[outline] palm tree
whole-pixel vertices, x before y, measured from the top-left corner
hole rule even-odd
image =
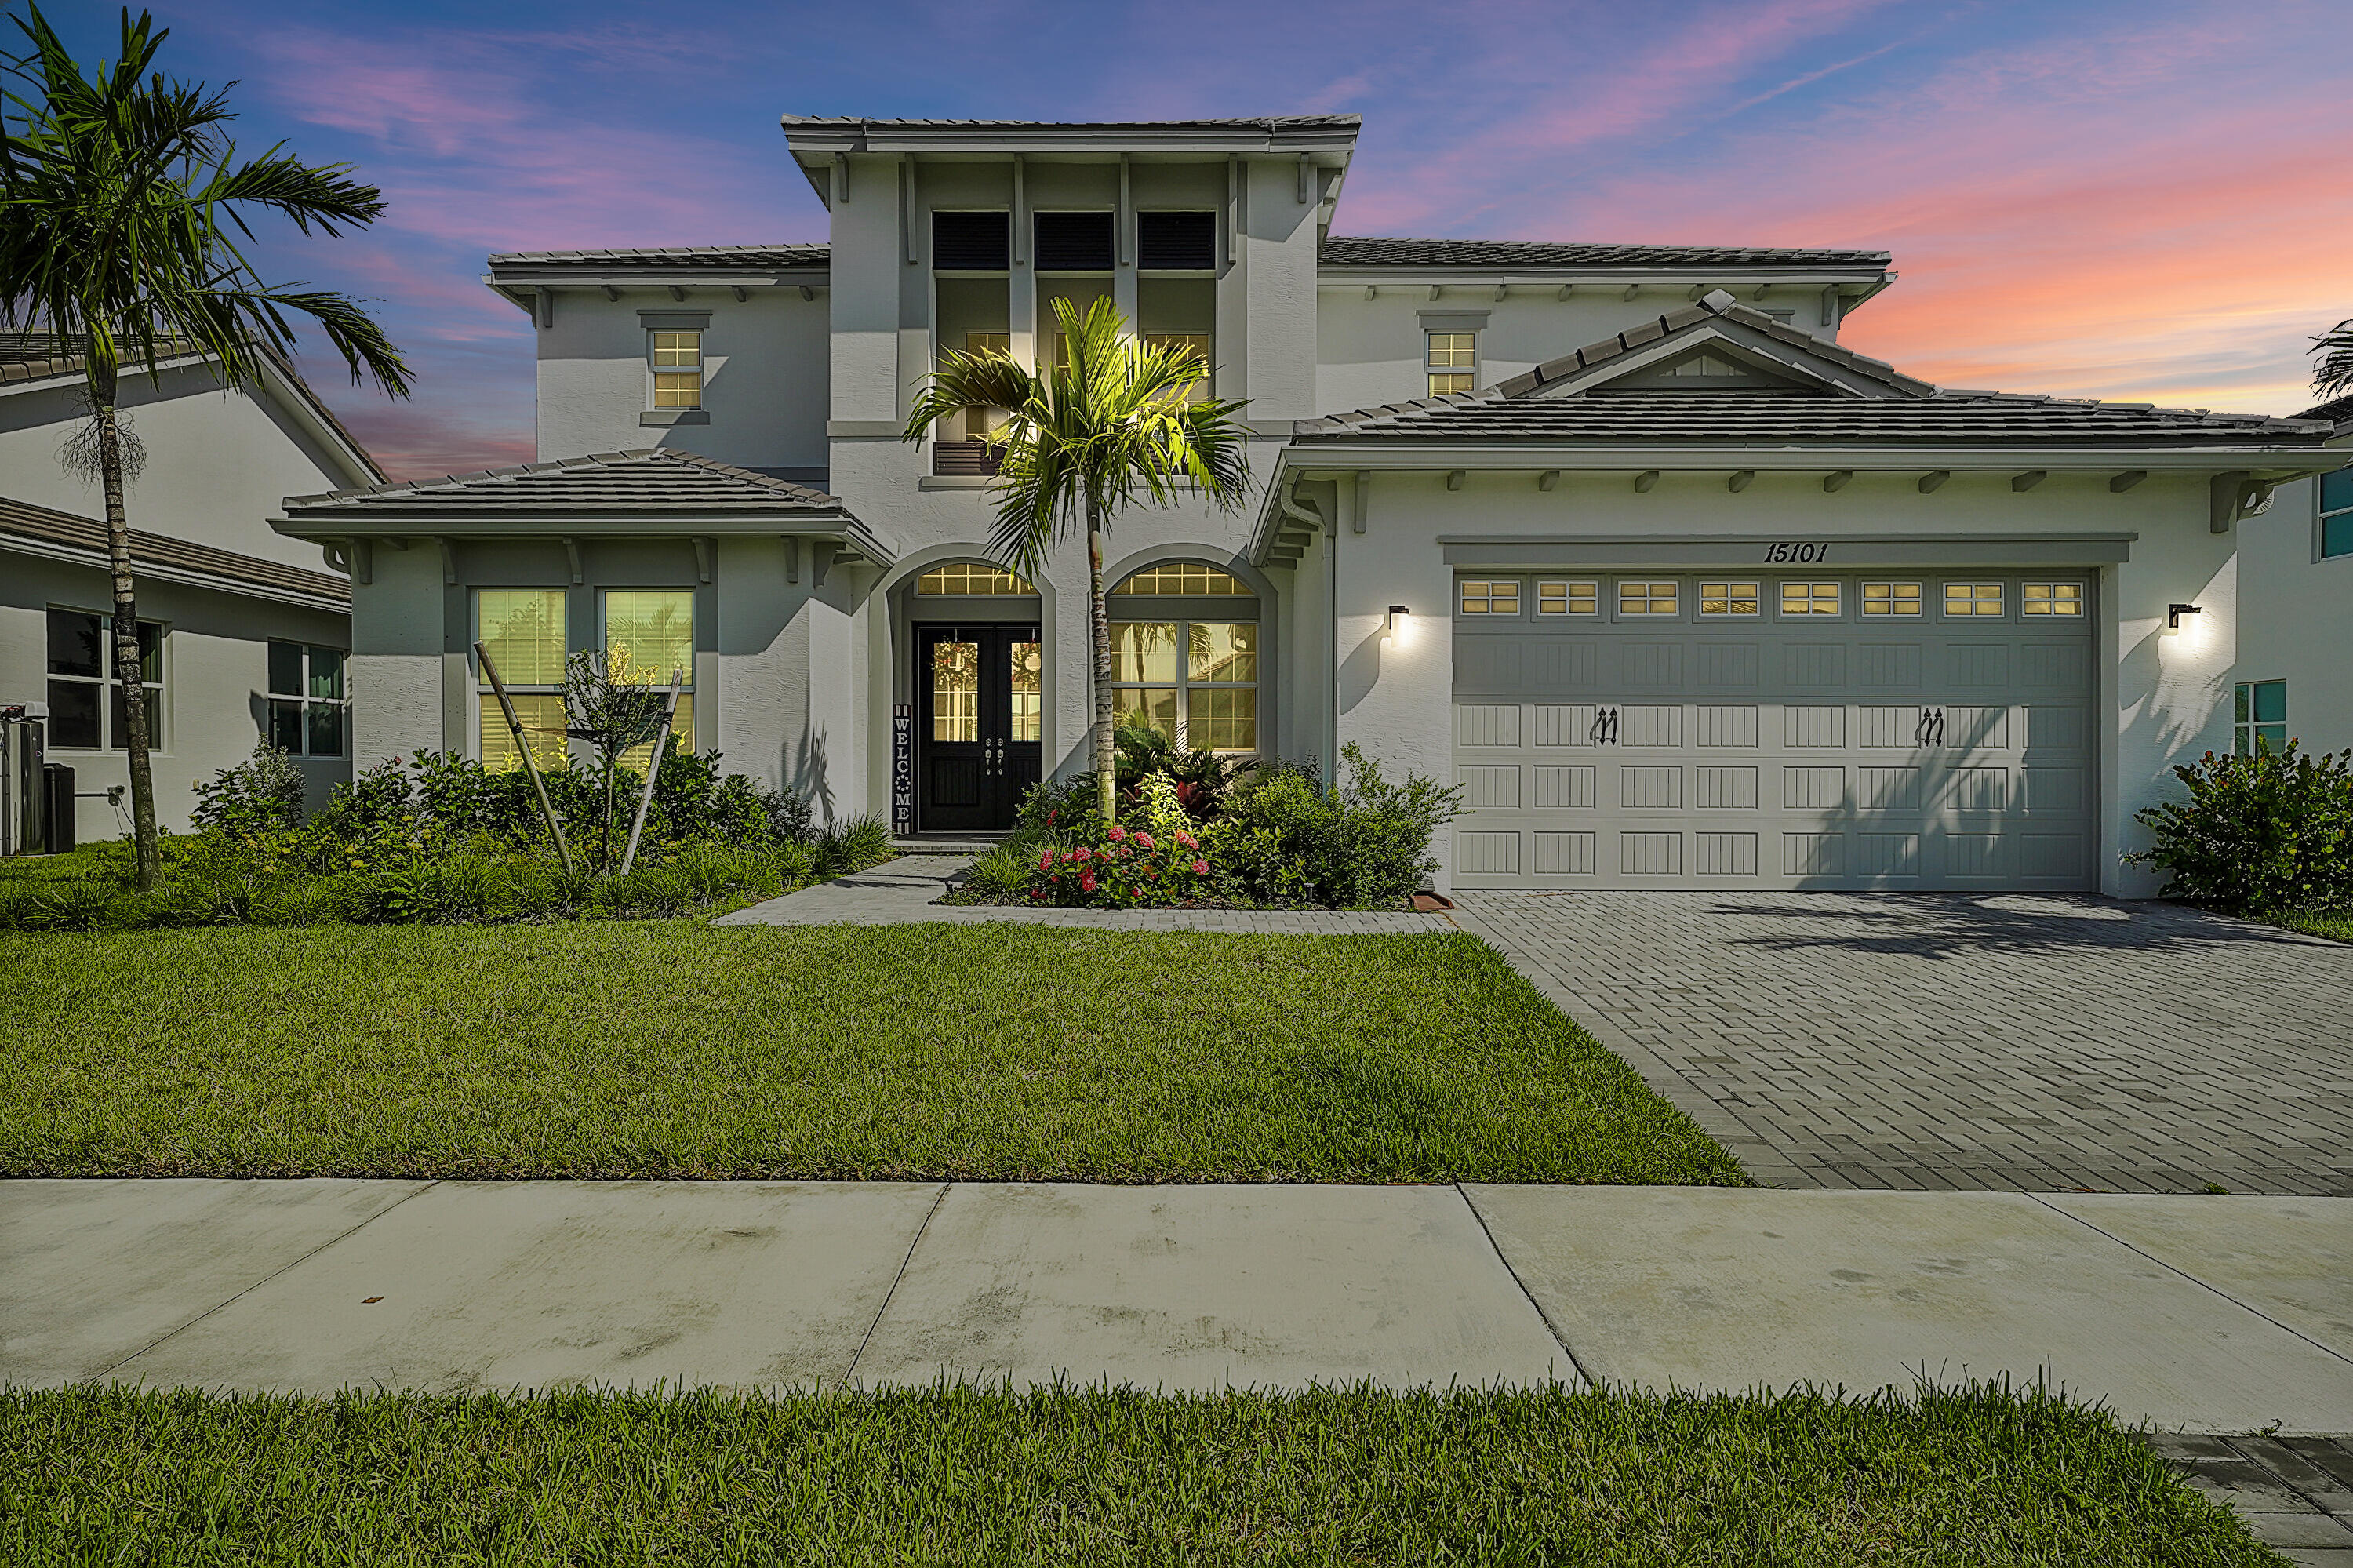
[[[1248,487],[1247,432],[1237,417],[1243,402],[1192,397],[1211,367],[1190,348],[1139,344],[1109,300],[1097,300],[1082,317],[1070,301],[1052,302],[1060,340],[1052,366],[1033,373],[1006,354],[948,351],[917,397],[902,435],[909,443],[921,440],[934,422],[976,411],[1007,415],[987,439],[1002,449],[989,547],[1001,560],[1034,580],[1054,544],[1082,526],[1089,559],[1092,653],[1092,748],[1102,814],[1107,822],[1116,819],[1111,653],[1102,537],[1126,506],[1140,502],[1164,508],[1177,503],[1188,487],[1224,511],[1238,508]]]
[[[2316,361],[2314,383],[2316,393],[2326,400],[2353,390],[2353,319],[2348,319],[2313,340]]]
[[[160,866],[124,491],[142,455],[135,435],[117,417],[118,379],[125,366],[159,382],[161,360],[201,355],[225,387],[248,387],[294,346],[290,314],[314,321],[359,381],[364,372],[392,396],[406,395],[408,368],[377,324],[344,294],[262,284],[234,237],[252,238],[246,212],[264,208],[330,237],[370,225],[385,209],[380,191],[349,178],[348,165],[307,165],[277,146],[244,161],[226,135],[227,94],[150,72],[167,33],[121,12],[119,58],[88,78],[37,6],[16,23],[33,47],[5,68],[21,88],[0,104],[0,326],[45,328],[83,359],[89,425],[68,447],[67,463],[103,482],[112,584],[115,666],[121,686],[140,887],[153,886]]]

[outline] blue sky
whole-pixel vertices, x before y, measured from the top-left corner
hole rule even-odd
[[[1352,111],[1366,121],[1336,226],[1344,233],[1886,247],[1903,281],[1853,318],[1846,341],[1938,382],[2286,413],[2307,404],[2306,341],[2353,311],[2353,0],[2211,5],[2169,0],[1662,0],[1654,4],[1047,5],[387,5],[330,6],[275,0],[174,0],[155,8],[174,73],[239,85],[240,139],[255,151],[281,137],[306,158],[352,162],[392,203],[375,231],[328,243],[274,237],[259,253],[275,281],[300,277],[370,297],[420,374],[417,397],[400,407],[345,385],[338,364],[308,361],[316,383],[398,475],[485,466],[533,456],[529,324],[478,282],[491,250],[824,238],[825,213],[784,153],[780,112],[1082,119]],[[60,3],[48,11],[92,62],[113,52],[111,8]]]

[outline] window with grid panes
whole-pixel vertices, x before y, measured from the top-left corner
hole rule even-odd
[[[702,332],[693,330],[659,330],[649,333],[655,409],[700,409],[703,376]]]
[[[1623,615],[1674,615],[1678,613],[1679,585],[1672,581],[1622,581],[1618,585],[1619,614]]]
[[[1011,571],[982,563],[957,561],[926,571],[918,577],[916,591],[919,596],[1026,597],[1037,595],[1035,587]]]
[[[694,748],[694,689],[693,590],[685,588],[658,589],[608,589],[600,593],[607,667],[613,679],[667,689],[674,673],[683,676],[672,729],[683,752]],[[623,755],[628,766],[642,768],[651,756],[650,741]]]
[[[2233,723],[2233,750],[2240,755],[2252,755],[2259,748],[2274,753],[2284,752],[2288,738],[2286,682],[2278,680],[2237,683],[2234,689]]]
[[[1180,350],[1189,353],[1206,367],[1210,365],[1211,337],[1206,334],[1145,333],[1138,335],[1145,347]],[[1189,403],[1200,403],[1210,397],[1209,376],[1206,376],[1187,385],[1184,399]]]
[[[1537,610],[1542,615],[1566,614],[1569,616],[1598,613],[1599,597],[1598,581],[1539,581]]]
[[[1476,333],[1472,331],[1430,331],[1426,333],[1426,368],[1429,396],[1472,391],[1474,387],[1476,366]]]
[[[47,698],[49,709],[47,745],[57,749],[128,749],[127,706],[117,676],[112,619],[96,612],[51,608],[47,614]],[[137,623],[145,713],[150,748],[162,751],[166,747],[164,629],[154,622]]]
[[[1182,616],[1162,619],[1118,620],[1110,623],[1114,713],[1120,723],[1145,722],[1188,748],[1245,754],[1258,750],[1256,699],[1259,679],[1259,626],[1255,620]],[[1171,563],[1134,574],[1111,590],[1118,599],[1250,597],[1249,590],[1229,574],[1198,563]]]
[[[474,590],[475,633],[506,688],[533,759],[543,767],[560,766],[567,751],[564,694],[565,662],[567,650],[566,592],[560,588],[482,588]],[[480,759],[487,769],[501,770],[520,767],[522,752],[500,707],[487,671],[477,662],[476,676]]]
[[[2027,616],[2076,617],[2083,613],[2083,588],[2079,583],[2047,583],[2027,582],[2021,586],[2021,611]]]
[[[1841,588],[1837,582],[1786,582],[1781,585],[1781,608],[1783,615],[1838,615],[1841,608]]]
[[[2000,617],[2003,613],[2003,591],[2000,583],[1969,582],[1947,582],[1944,588],[1945,614],[1949,617]]]
[[[272,641],[268,646],[269,734],[270,744],[299,757],[338,758],[345,754],[348,705],[345,679],[346,653],[342,650]]]
[[[2322,475],[2319,481],[2319,555],[2324,558],[2353,556],[2353,468]]]
[[[1700,595],[1700,613],[1704,616],[1752,616],[1759,613],[1759,585],[1753,581],[1702,582]]]
[[[983,440],[993,431],[1004,425],[1009,417],[1009,410],[985,407],[965,409],[961,417],[964,440]],[[964,353],[973,355],[1005,355],[1010,353],[1010,334],[1001,332],[971,332],[965,334]]]
[[[1917,616],[1923,612],[1924,585],[1917,582],[1867,582],[1862,585],[1862,611],[1867,616]]]
[[[1519,609],[1520,584],[1516,579],[1464,579],[1460,586],[1460,608],[1462,614],[1517,615]]]

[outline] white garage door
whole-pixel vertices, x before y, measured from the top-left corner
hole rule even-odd
[[[2092,575],[1981,571],[1745,578],[1683,573],[1457,577],[1453,627],[1455,761],[1469,813],[1455,822],[1456,882],[1462,886],[2085,890],[2094,887]]]

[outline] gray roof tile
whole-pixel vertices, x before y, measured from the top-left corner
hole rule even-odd
[[[285,510],[312,518],[344,511],[374,517],[480,515],[588,514],[768,514],[782,510],[848,514],[840,500],[819,491],[692,454],[665,450],[640,450],[551,461],[429,480],[415,480],[286,498]]]
[[[776,243],[745,245],[607,249],[563,249],[491,254],[489,264],[543,267],[575,265],[586,268],[638,267],[650,269],[804,269],[826,267],[829,261],[829,247],[825,244]]]
[[[351,587],[343,577],[135,529],[129,534],[133,567],[165,567],[198,577],[214,579],[231,589],[252,588],[348,605]],[[37,540],[104,556],[109,546],[105,523],[7,498],[0,498],[0,549],[5,549],[10,537]]]
[[[1826,266],[1871,270],[1885,268],[1893,259],[1888,252],[1846,249],[1520,241],[1328,236],[1322,243],[1319,260],[1326,267],[1609,268]]]
[[[1128,129],[1158,130],[1198,128],[1247,130],[1339,128],[1361,126],[1361,116],[1350,114],[1296,115],[1238,118],[1194,118],[1155,121],[1097,121],[1062,122],[1008,119],[881,118],[849,116],[805,116],[787,113],[781,118],[785,125],[795,128],[925,127],[992,129],[1081,130]]]

